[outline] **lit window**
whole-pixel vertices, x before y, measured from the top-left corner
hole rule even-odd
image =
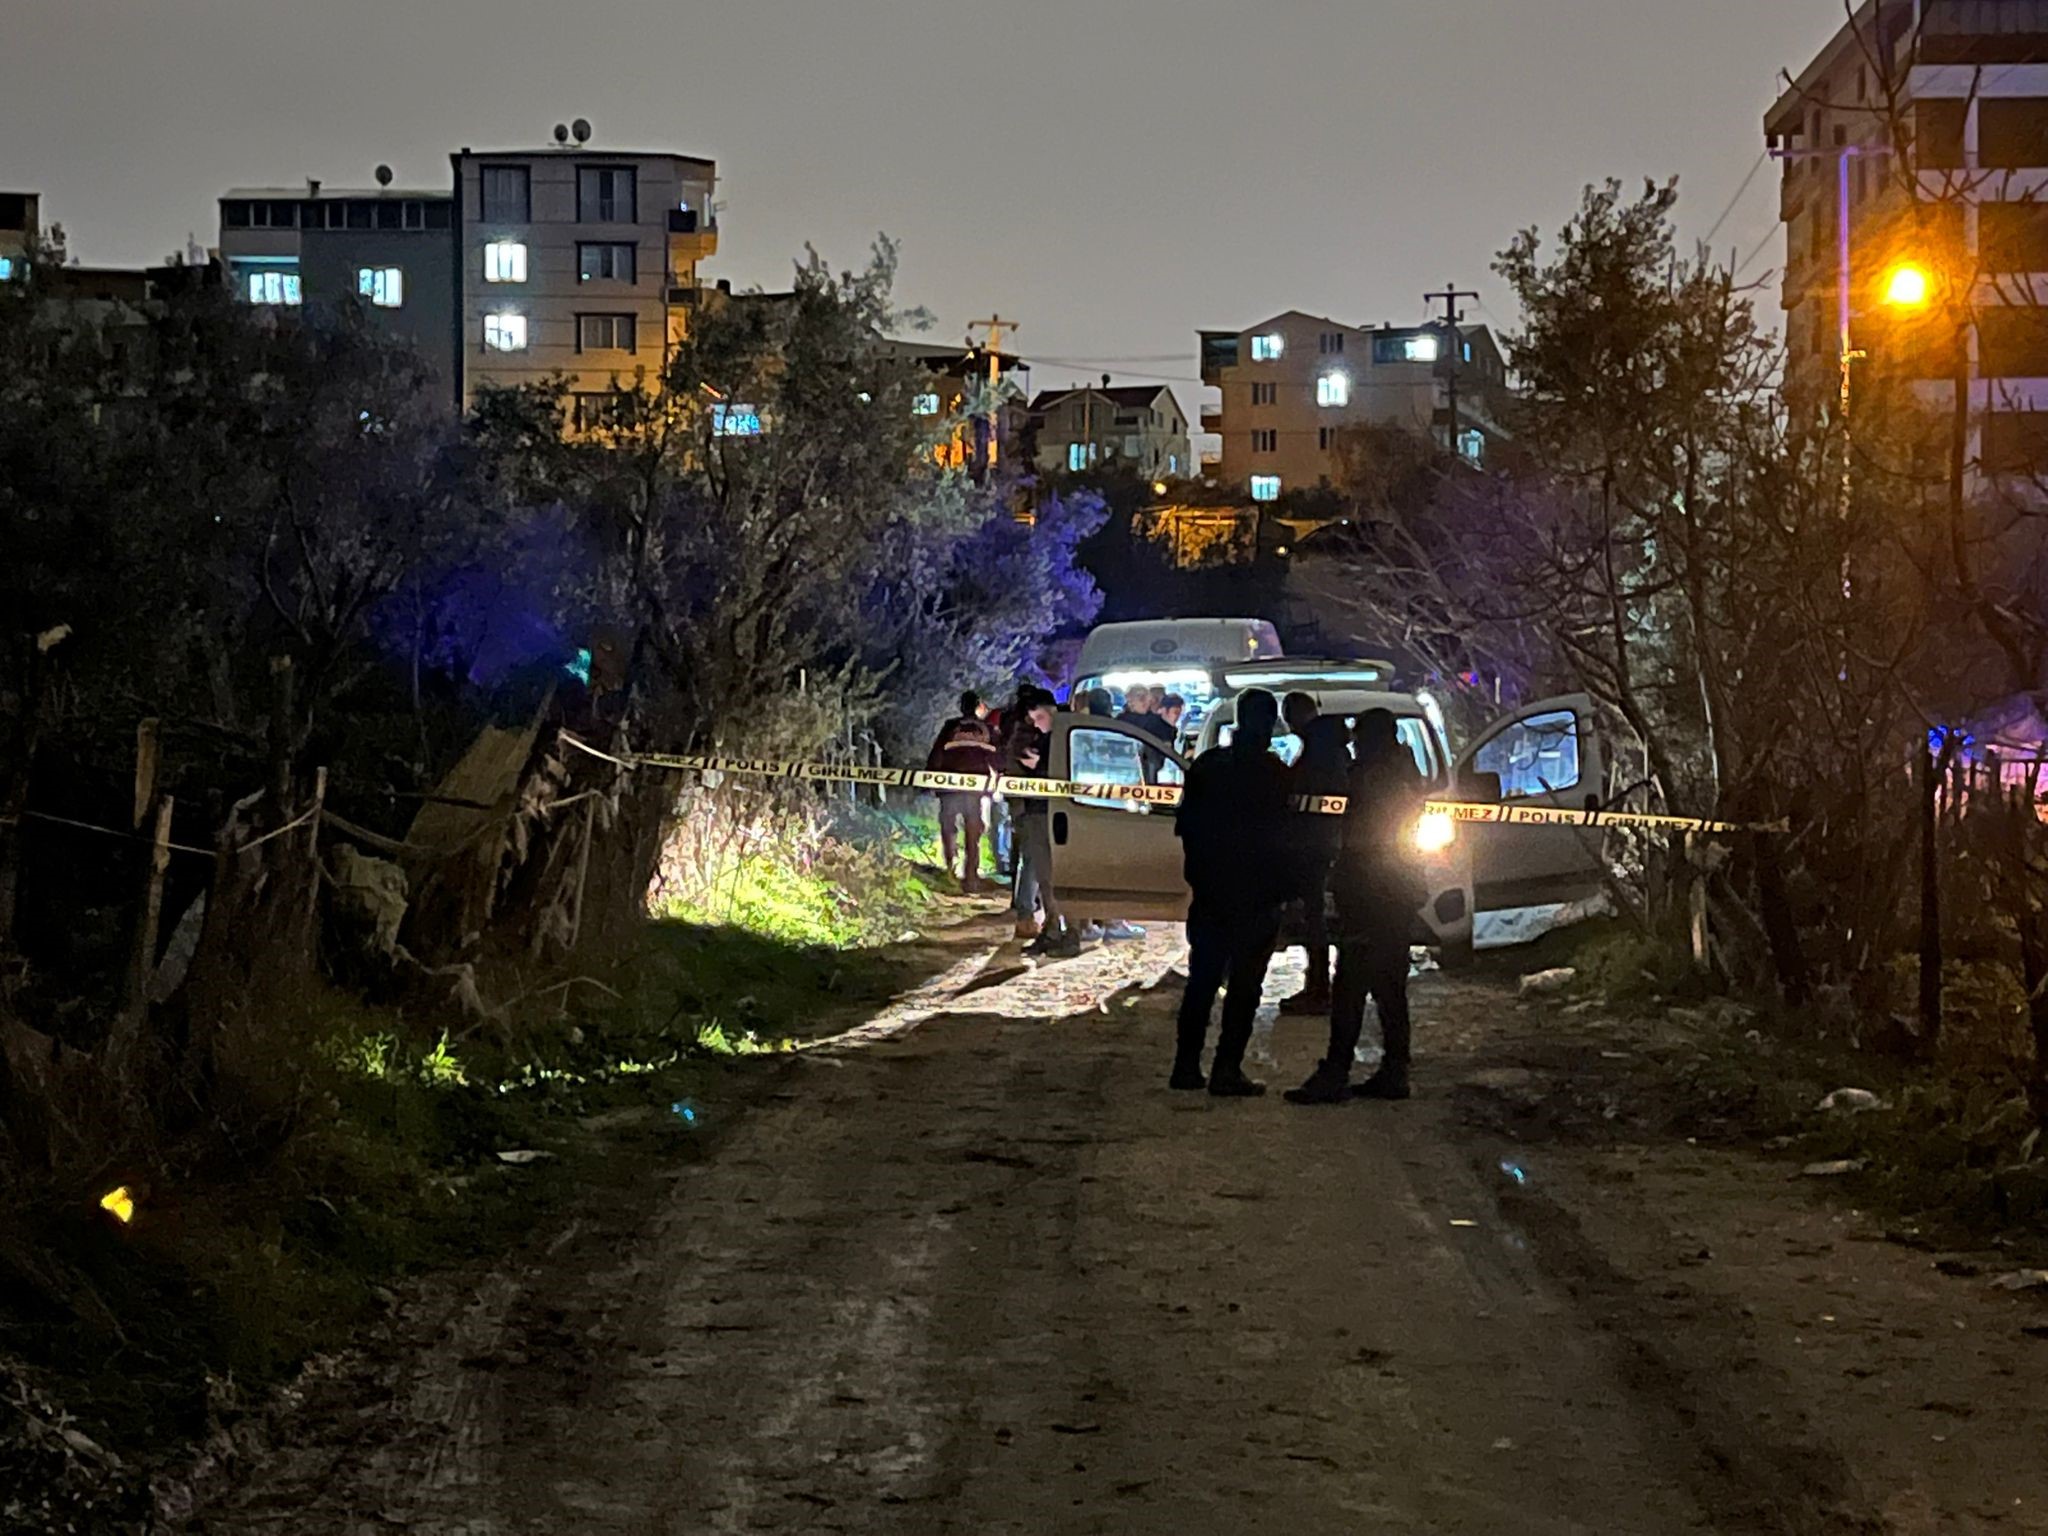
[[[1435,362],[1439,355],[1439,342],[1437,336],[1425,334],[1375,336],[1373,359],[1375,363]]]
[[[1473,346],[1468,340],[1462,343],[1462,357],[1464,362],[1469,363],[1473,361]],[[1861,162],[1859,162],[1857,168],[1859,172],[1863,169]]]
[[[1281,357],[1285,349],[1284,337],[1279,333],[1267,333],[1253,336],[1251,340],[1251,355],[1253,361],[1272,361]]]
[[[247,279],[248,300],[251,304],[277,306],[296,306],[302,303],[301,277],[296,271],[275,269],[249,271]]]
[[[1179,472],[1179,462],[1177,453],[1170,453],[1167,458],[1168,470],[1169,474],[1177,475]]]
[[[13,258],[7,257],[0,257],[0,281],[9,281],[15,276],[15,263]]]
[[[358,292],[376,307],[401,307],[403,300],[403,284],[402,269],[395,267],[358,269]]]
[[[527,249],[524,243],[513,241],[494,241],[484,246],[484,278],[487,283],[518,283],[527,280]]]
[[[1475,429],[1467,429],[1458,435],[1458,451],[1461,458],[1475,466],[1482,464],[1485,444],[1484,433]]]
[[[935,393],[924,393],[913,396],[912,410],[915,415],[938,415],[940,410],[939,396]]]
[[[761,435],[764,429],[758,408],[750,404],[716,405],[712,406],[712,431],[714,436],[728,437]]]
[[[636,317],[631,314],[583,314],[578,316],[578,352],[614,351],[631,352],[636,351]]]
[[[1280,494],[1281,480],[1278,475],[1252,475],[1250,479],[1250,493],[1253,500],[1259,502],[1275,502]]]
[[[1318,405],[1322,407],[1340,407],[1350,404],[1350,379],[1347,373],[1332,371],[1318,377],[1316,391]]]
[[[1097,445],[1093,443],[1074,442],[1069,445],[1069,471],[1078,471],[1097,461],[1098,456]]]
[[[1404,345],[1404,359],[1413,362],[1435,362],[1439,354],[1439,345],[1435,336],[1418,336],[1406,338]]]
[[[487,350],[509,352],[526,350],[528,342],[527,320],[524,315],[512,313],[486,315],[484,322],[484,345]]]

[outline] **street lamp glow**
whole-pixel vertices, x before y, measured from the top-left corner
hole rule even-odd
[[[1900,308],[1918,308],[1924,306],[1929,300],[1931,286],[1926,271],[1917,265],[1906,263],[1894,267],[1887,276],[1884,289],[1884,301],[1889,305]]]

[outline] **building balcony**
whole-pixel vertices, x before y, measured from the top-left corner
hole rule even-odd
[[[1225,414],[1221,407],[1204,407],[1200,415],[1200,428],[1206,432],[1220,432],[1224,430]]]
[[[668,211],[668,239],[672,262],[694,263],[715,254],[718,247],[716,220],[693,209],[674,208]]]

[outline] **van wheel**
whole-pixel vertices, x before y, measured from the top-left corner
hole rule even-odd
[[[1473,965],[1475,959],[1473,937],[1469,931],[1462,937],[1455,940],[1447,940],[1439,947],[1439,966],[1446,971],[1469,970]]]

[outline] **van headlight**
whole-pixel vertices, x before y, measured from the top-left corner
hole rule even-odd
[[[1415,846],[1425,854],[1438,853],[1449,847],[1455,840],[1457,833],[1455,819],[1446,811],[1427,811],[1419,818],[1414,834]]]

